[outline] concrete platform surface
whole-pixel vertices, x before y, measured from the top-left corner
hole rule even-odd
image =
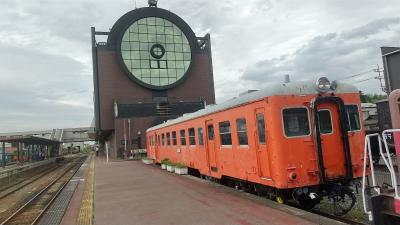
[[[316,216],[312,214],[251,195],[189,176],[180,176],[169,173],[153,165],[145,165],[139,161],[111,161],[107,164],[105,159],[97,157],[95,163],[94,210],[94,225],[127,225],[131,224],[148,225],[165,225],[169,224],[180,225],[204,225],[208,224],[229,225],[277,225],[292,224],[301,225],[324,224],[343,224],[325,218]]]

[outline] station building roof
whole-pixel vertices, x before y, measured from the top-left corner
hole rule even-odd
[[[0,137],[0,144],[1,142],[14,143],[23,143],[29,144],[48,145],[59,144],[63,143],[58,141],[34,136],[27,135],[25,136],[7,137]]]
[[[269,86],[261,90],[252,92],[227,101],[217,105],[210,105],[203,109],[192,113],[186,114],[173,120],[169,120],[166,122],[148,129],[147,131],[151,131],[162,128],[192,119],[198,118],[206,115],[225,110],[232,108],[252,102],[260,100],[266,97],[273,96],[296,95],[301,95],[320,94],[316,88],[316,82],[310,81],[302,81],[300,82],[278,83]],[[336,88],[329,92],[335,94],[354,93],[358,93],[359,91],[355,86],[351,84],[338,81],[335,81],[336,85]]]

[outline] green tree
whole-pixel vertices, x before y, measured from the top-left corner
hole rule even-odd
[[[363,103],[374,103],[381,100],[387,99],[387,95],[383,94],[365,94],[361,92],[360,91],[360,96],[362,104]]]

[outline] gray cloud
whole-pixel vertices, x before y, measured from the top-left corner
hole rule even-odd
[[[160,0],[159,7],[167,9],[181,16],[193,29],[199,37],[210,31],[212,40],[214,73],[218,103],[248,89],[261,88],[265,83],[281,81],[283,74],[290,73],[293,79],[303,79],[320,74],[325,74],[336,78],[368,69],[381,62],[379,47],[385,45],[400,45],[398,39],[400,27],[398,15],[399,7],[396,0],[384,0],[324,1],[316,0],[304,1],[250,0],[245,2],[225,0],[218,1],[200,0],[196,1],[176,0],[172,1]],[[0,132],[63,127],[88,126],[93,118],[92,94],[93,90],[91,56],[90,27],[95,25],[97,30],[108,31],[119,17],[134,8],[134,0],[73,0],[69,1],[53,0],[3,0],[0,15],[0,101],[2,105],[0,112]],[[375,90],[377,85],[371,82],[360,83],[360,88]],[[147,0],[137,0],[137,7],[147,6]]]
[[[87,86],[89,85],[88,79],[92,75],[83,73],[85,69],[83,64],[70,58],[42,53],[28,49],[8,46],[0,45],[0,66],[2,73],[0,77],[0,102],[2,102],[2,109],[0,110],[1,126],[0,130],[6,131],[45,128],[67,127],[74,126],[88,126],[92,116],[91,88]]]
[[[324,75],[336,79],[342,79],[349,75],[374,68],[380,61],[380,46],[387,44],[390,45],[396,45],[400,34],[400,18],[386,18],[377,20],[353,29],[341,32],[322,35],[316,37],[311,40],[292,54],[259,61],[248,66],[243,73],[242,80],[255,81],[261,83],[266,83],[270,81],[283,80],[283,74],[290,74],[293,79],[302,79],[313,78],[320,75]],[[379,92],[379,86],[375,85],[373,91]],[[365,76],[369,77],[375,76],[371,73]]]

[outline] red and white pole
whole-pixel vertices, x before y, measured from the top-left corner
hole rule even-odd
[[[399,89],[392,91],[389,96],[389,104],[391,115],[392,125],[392,129],[400,129],[400,89]],[[400,175],[400,132],[393,132],[393,137],[395,146],[397,166]],[[395,212],[400,215],[400,200],[399,196],[395,196],[394,203]]]

